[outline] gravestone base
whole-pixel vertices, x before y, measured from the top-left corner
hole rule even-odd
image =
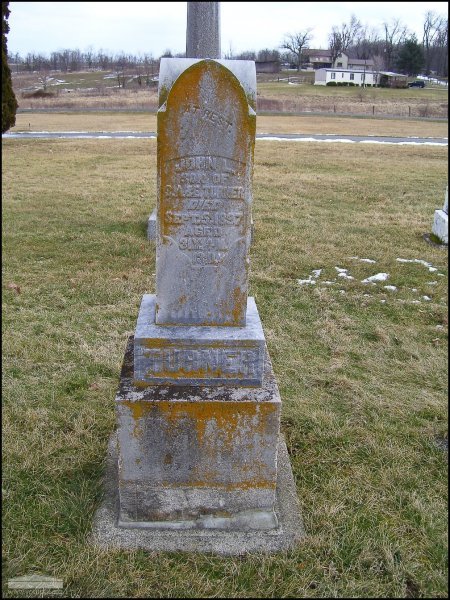
[[[443,210],[436,210],[434,214],[434,220],[432,229],[432,233],[438,237],[443,244],[448,244],[448,214]]]
[[[148,219],[147,226],[147,239],[153,241],[157,240],[156,239],[156,208],[154,208]]]
[[[163,385],[138,388],[133,383],[133,338],[130,337],[125,354],[119,389],[116,396],[116,409],[118,421],[119,481],[119,496],[120,500],[119,525],[130,527],[183,529],[187,528],[250,529],[272,529],[278,527],[274,511],[277,470],[277,447],[280,422],[281,400],[268,354],[265,361],[264,384],[261,388],[246,388],[226,386],[173,386]]]
[[[253,297],[247,298],[246,323],[245,327],[165,325],[156,325],[155,316],[157,301],[156,295],[144,294],[139,312],[135,333],[134,346],[134,383],[141,387],[151,385],[180,385],[211,386],[218,385],[261,386],[264,368],[265,338],[257,308]]]
[[[118,525],[119,502],[118,485],[118,468],[117,436],[114,432],[110,439],[103,482],[104,488],[103,500],[94,517],[91,542],[101,549],[124,549],[128,550],[143,549],[149,551],[203,553],[227,556],[244,555],[251,553],[265,553],[270,554],[292,549],[302,542],[305,534],[295,483],[285,442],[282,435],[278,439],[276,496],[274,510],[277,521],[277,528],[268,530],[259,530],[255,529],[243,530],[200,529],[196,528],[173,529],[141,528],[123,527]]]

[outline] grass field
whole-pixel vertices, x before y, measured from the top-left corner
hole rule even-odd
[[[96,549],[88,542],[92,518],[102,494],[100,482],[108,439],[115,426],[114,399],[125,342],[133,331],[142,294],[155,292],[155,248],[146,239],[146,221],[156,201],[156,142],[136,140],[3,140],[3,513],[3,596],[12,597],[6,586],[9,578],[36,573],[62,578],[65,597],[448,597],[447,541],[448,527],[447,463],[448,251],[426,243],[421,234],[431,231],[434,210],[442,206],[447,178],[447,147],[350,146],[256,141],[254,184],[254,238],[251,250],[250,294],[256,298],[282,399],[282,430],[286,437],[307,535],[298,549],[275,556],[259,555],[236,558]],[[380,272],[390,275],[386,281],[374,284],[361,281]]]

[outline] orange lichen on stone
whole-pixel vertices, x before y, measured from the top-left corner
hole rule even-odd
[[[251,465],[245,465],[243,453],[247,450],[252,455],[252,444],[260,444],[265,437],[268,419],[276,413],[278,407],[272,403],[203,401],[199,402],[175,402],[171,401],[149,402],[140,402],[126,401],[122,403],[130,410],[136,428],[142,429],[144,419],[153,419],[170,434],[188,428],[194,435],[193,444],[199,451],[203,457],[202,463],[194,466],[187,479],[177,483],[169,479],[161,481],[160,485],[176,487],[182,485],[192,487],[218,486],[225,489],[275,488],[274,477],[268,477],[263,463],[252,457]],[[236,481],[223,481],[223,475],[220,471],[221,456],[235,456],[228,468],[241,474]],[[166,450],[163,461],[165,465],[172,465],[173,455]]]
[[[246,93],[236,76],[220,63],[208,59],[194,63],[183,71],[168,89],[161,90],[160,99],[164,101],[158,113],[158,194],[159,236],[157,244],[157,282],[158,308],[155,319],[158,324],[193,324],[203,326],[245,326],[245,303],[248,285],[248,254],[250,237],[253,161],[256,124],[256,115],[248,103]],[[170,274],[166,265],[171,262]]]

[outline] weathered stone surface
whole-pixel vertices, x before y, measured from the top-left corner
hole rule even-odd
[[[155,323],[156,296],[148,294],[143,296],[136,327],[134,342],[134,379],[136,385],[228,385],[261,386],[264,369],[265,338],[258,312],[253,297],[248,298],[245,327],[161,326]]]
[[[220,39],[220,2],[187,2],[187,23],[186,46],[186,57],[209,58],[220,58],[221,54]]]
[[[162,325],[209,325],[241,327],[245,325],[248,284],[248,255],[251,237],[251,218],[253,159],[255,132],[255,113],[249,104],[246,92],[234,74],[217,61],[203,60],[192,64],[177,77],[169,91],[161,82],[160,97],[166,98],[158,113],[158,206],[156,280],[157,298],[156,323]]]
[[[203,59],[195,58],[161,58],[160,63],[158,93],[158,104],[161,108],[166,101],[169,92],[177,78],[187,69],[193,65],[199,63]],[[256,111],[257,94],[255,61],[218,59],[213,62],[215,62],[223,66],[233,73],[238,80],[244,91],[249,105],[252,109]]]
[[[101,549],[136,549],[140,548],[150,551],[169,551],[212,553],[225,556],[244,555],[251,553],[268,554],[294,549],[304,538],[305,534],[296,487],[285,442],[282,435],[279,439],[277,457],[277,476],[275,513],[278,525],[275,529],[251,529],[239,528],[231,530],[195,526],[191,527],[169,527],[167,521],[165,527],[156,528],[150,527],[140,527],[139,523],[118,525],[117,515],[118,497],[118,471],[117,439],[114,433],[110,440],[103,482],[105,491],[101,504],[95,514],[91,537],[91,542]]]
[[[432,230],[433,234],[437,236],[443,244],[448,244],[448,214],[442,210],[436,210],[434,214],[434,220]]]
[[[156,207],[150,215],[148,219],[147,226],[147,239],[151,241],[156,241],[156,224],[157,220],[156,211]],[[251,222],[251,242],[253,242],[254,228],[253,216]]]
[[[159,528],[165,522],[176,522],[181,527],[206,527],[231,528],[236,527],[265,528],[277,526],[273,508],[275,502],[277,445],[281,405],[278,389],[269,359],[266,354],[264,385],[256,388],[158,385],[144,388],[136,387],[133,380],[133,339],[131,337],[126,351],[116,403],[120,457],[119,472],[120,520],[124,525],[133,522],[147,522]]]
[[[432,230],[432,233],[437,236],[442,243],[448,245],[448,185],[446,188],[444,205],[442,210],[436,210],[434,214],[434,218]]]
[[[147,226],[147,239],[152,241],[156,240],[156,208],[155,208],[150,215],[148,219]]]

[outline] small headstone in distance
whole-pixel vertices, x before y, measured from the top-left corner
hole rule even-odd
[[[436,210],[434,214],[434,220],[432,229],[432,233],[439,239],[442,244],[448,245],[448,185],[446,188],[444,204],[442,210]]]

